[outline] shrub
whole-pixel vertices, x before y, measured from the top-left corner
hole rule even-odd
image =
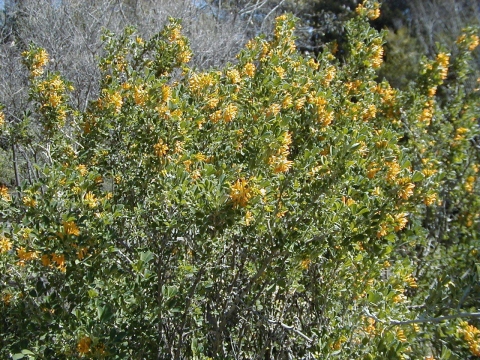
[[[1,188],[1,284],[2,302],[1,355],[16,358],[306,358],[416,358],[453,355],[461,358],[478,353],[478,332],[475,321],[478,304],[478,149],[478,96],[464,87],[470,53],[477,38],[472,30],[459,40],[455,59],[441,51],[435,60],[425,59],[417,83],[404,92],[376,80],[376,70],[382,65],[383,35],[370,27],[367,19],[379,13],[368,1],[357,9],[358,16],[347,24],[348,48],[342,63],[327,49],[317,59],[304,57],[295,50],[293,17],[284,15],[277,18],[272,40],[257,36],[237,56],[238,61],[218,70],[197,71],[187,65],[192,55],[178,21],[172,19],[162,32],[145,41],[128,27],[122,35],[104,34],[106,55],[99,61],[102,75],[100,96],[83,112],[71,107],[68,100],[69,83],[37,62],[43,50],[33,46],[24,56],[31,72],[31,95],[44,141],[44,159],[37,164],[41,180],[12,194]]]

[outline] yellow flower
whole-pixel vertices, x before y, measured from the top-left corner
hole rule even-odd
[[[324,81],[326,84],[327,85],[333,80],[336,74],[336,70],[335,66],[330,66],[326,68],[325,73]]]
[[[2,295],[2,301],[3,301],[5,305],[9,305],[12,297],[12,295],[8,293]]]
[[[296,100],[294,105],[296,110],[301,110],[304,106],[306,99],[307,98],[303,97],[301,98],[300,98]]]
[[[247,181],[243,178],[237,180],[230,188],[230,197],[235,207],[245,207],[252,195],[252,192],[248,185]]]
[[[275,116],[280,112],[281,108],[282,107],[278,104],[274,103],[275,104],[272,104],[267,108],[266,113],[267,116]]]
[[[30,196],[24,196],[22,200],[23,204],[27,206],[28,207],[35,207],[37,203],[35,199],[34,199]]]
[[[287,158],[282,155],[283,156],[272,156],[269,161],[273,168],[274,173],[276,173],[287,172],[291,167],[293,163],[294,162],[287,159]]]
[[[476,35],[472,35],[470,39],[471,39],[471,41],[468,48],[469,51],[472,51],[479,45],[480,41],[479,37]]]
[[[307,270],[309,268],[311,261],[311,259],[307,258],[303,259],[300,263],[300,266],[303,270]]]
[[[106,94],[104,100],[108,107],[109,106],[113,106],[113,109],[114,107],[116,113],[120,113],[123,103],[122,94],[121,96],[120,92],[116,92],[112,94]]]
[[[275,71],[282,80],[285,76],[285,69],[283,67],[279,66],[278,66],[274,68]]]
[[[372,67],[375,68],[379,68],[383,62],[383,57],[384,51],[382,46],[380,45],[374,45],[372,49],[373,50]]]
[[[20,247],[22,248],[17,249],[17,256],[18,256],[20,260],[19,264],[24,266],[24,262],[27,261],[35,259],[39,258],[38,257],[38,253],[35,251],[26,251],[24,247]]]
[[[311,68],[315,70],[317,70],[319,67],[318,61],[317,63],[314,58],[310,58],[307,62],[307,65]]]
[[[223,117],[224,121],[228,122],[232,121],[236,117],[238,110],[237,106],[236,106],[233,104],[228,104],[223,113]]]
[[[0,253],[4,253],[12,249],[12,245],[11,241],[7,238],[2,236],[1,238],[0,236]]]
[[[169,148],[164,142],[162,139],[160,139],[157,144],[154,145],[154,153],[159,157],[160,157],[164,156],[167,152]]]
[[[252,213],[249,211],[247,211],[245,215],[245,222],[246,226],[249,226],[250,224],[253,220],[254,219]]]
[[[415,187],[416,186],[412,183],[407,183],[399,192],[399,197],[405,200],[412,196],[413,194],[413,190]]]
[[[386,162],[388,169],[386,177],[387,181],[391,182],[395,180],[397,176],[401,171],[400,165],[395,161],[391,162]]]
[[[388,224],[386,223],[382,223],[380,226],[380,228],[376,234],[377,238],[380,238],[387,235],[388,233]]]
[[[139,85],[134,87],[134,92],[133,97],[134,95],[134,100],[136,104],[141,106],[142,105],[146,102],[148,95],[148,94],[143,85]]]
[[[90,352],[91,340],[89,337],[82,337],[77,344],[77,349],[80,354],[87,354]]]
[[[235,69],[231,70],[228,70],[226,74],[230,81],[234,84],[239,83],[241,80],[240,73]]]
[[[254,77],[256,69],[255,65],[252,63],[247,63],[244,67],[244,69],[243,70],[246,75],[250,77]]]
[[[79,171],[81,175],[81,176],[85,176],[88,172],[87,167],[85,165],[81,164],[76,167],[77,171]]]
[[[176,26],[170,30],[170,35],[169,33],[168,39],[170,42],[174,42],[180,38],[181,36],[181,31],[180,33],[181,27],[182,26],[178,25]]]
[[[465,134],[468,133],[469,129],[463,127],[459,127],[461,128],[456,129],[456,134],[454,140],[458,141],[461,140],[465,139]]]
[[[409,287],[413,288],[417,288],[418,286],[414,277],[410,274],[405,277],[404,280],[408,285]]]
[[[185,64],[189,62],[192,56],[192,52],[190,50],[186,49],[185,50],[180,52],[177,57],[178,62]]]
[[[428,89],[428,96],[431,97],[435,96],[437,90],[437,86],[434,86]]]
[[[407,340],[407,339],[405,335],[403,330],[399,328],[397,328],[396,331],[396,335],[399,341],[404,342],[408,341]]]
[[[51,256],[53,263],[54,261],[57,265],[57,267],[60,271],[65,272],[66,272],[65,256],[62,254],[56,255],[58,254],[52,254]]]
[[[189,87],[193,92],[197,92],[197,93],[201,91],[205,88],[213,85],[213,78],[211,74],[207,73],[203,73],[199,74],[193,73],[190,78],[189,81]]]
[[[11,196],[8,191],[8,188],[6,186],[2,185],[0,187],[0,198],[4,200],[5,201],[11,201]]]
[[[430,206],[430,205],[434,204],[437,198],[437,195],[434,193],[430,194],[427,194],[424,199],[424,203],[426,206]]]
[[[401,303],[407,300],[407,297],[403,294],[398,294],[396,295],[392,298],[392,301],[395,303]]]
[[[63,223],[64,234],[68,235],[72,235],[79,236],[80,232],[79,228],[77,226],[74,221],[68,221]]]
[[[368,107],[368,108],[363,111],[363,120],[366,121],[368,120],[376,117],[376,114],[377,110],[375,105],[374,104],[370,104]]]
[[[465,190],[470,193],[473,192],[474,187],[476,179],[475,176],[469,176],[466,180],[464,186]]]
[[[375,20],[380,17],[380,9],[378,8],[374,9],[372,9],[367,12],[367,17],[368,15],[369,20]]]
[[[403,229],[407,224],[408,223],[407,214],[405,213],[399,213],[394,216],[395,224],[394,229],[396,230],[394,231],[399,231]]]
[[[463,335],[464,340],[466,341],[469,346],[470,353],[475,356],[480,356],[480,330],[473,325],[469,325],[467,321],[462,321],[457,329],[457,334]]]
[[[292,104],[292,96],[289,94],[287,94],[284,99],[282,103],[282,108],[285,109],[291,106]]]
[[[439,65],[440,73],[442,81],[443,80],[445,80],[447,76],[448,72],[448,67],[449,63],[450,55],[443,53],[439,53],[436,59]]]
[[[171,96],[171,88],[169,85],[165,84],[161,87],[162,102],[167,102],[170,100]]]
[[[95,196],[92,192],[88,192],[85,194],[84,201],[88,206],[88,207],[93,208],[97,205],[97,200]]]
[[[0,127],[4,125],[5,121],[5,116],[3,112],[1,110],[0,113]]]

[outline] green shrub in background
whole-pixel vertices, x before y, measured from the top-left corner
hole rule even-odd
[[[31,99],[38,105],[31,117],[39,124],[44,156],[36,166],[42,175],[38,182],[12,193],[2,186],[0,205],[1,318],[0,355],[6,358],[46,358],[191,359],[316,358],[461,359],[480,354],[478,263],[479,259],[478,127],[479,109],[478,93],[463,86],[469,71],[468,61],[479,37],[470,29],[458,40],[453,55],[441,50],[435,59],[424,59],[417,82],[403,92],[377,80],[376,72],[383,62],[383,34],[369,27],[368,20],[379,16],[378,4],[367,2],[357,8],[358,16],[347,24],[348,46],[341,62],[331,51],[322,52],[317,59],[304,57],[295,50],[293,17],[283,15],[277,19],[272,39],[253,38],[239,54],[237,64],[201,73],[187,66],[192,54],[176,20],[172,20],[162,32],[148,40],[140,39],[130,27],[121,36],[105,33],[105,56],[99,61],[102,72],[101,94],[83,113],[69,106],[70,84],[48,69],[48,54],[33,46],[24,56],[31,73]],[[4,132],[10,124],[1,123]]]

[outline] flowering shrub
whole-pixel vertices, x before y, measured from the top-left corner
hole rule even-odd
[[[358,17],[346,24],[350,39],[341,59],[327,49],[317,59],[304,57],[295,50],[293,17],[285,15],[277,18],[272,40],[256,37],[237,55],[238,62],[223,69],[199,72],[187,66],[192,55],[178,21],[172,20],[163,31],[149,40],[140,39],[131,28],[122,35],[105,34],[105,56],[100,61],[102,79],[100,95],[83,113],[70,107],[68,99],[69,83],[48,70],[48,54],[34,46],[24,55],[32,75],[31,97],[37,104],[36,115],[45,138],[45,158],[38,163],[42,179],[12,195],[3,187],[0,193],[1,218],[0,245],[2,312],[1,356],[48,358],[319,358],[413,358],[477,355],[477,328],[462,321],[476,321],[478,305],[478,219],[480,200],[478,193],[478,95],[463,84],[476,34],[468,29],[452,56],[443,51],[433,60],[425,59],[418,82],[402,93],[375,76],[383,60],[383,35],[368,26],[368,18],[379,17],[378,5],[365,2],[357,9]]]

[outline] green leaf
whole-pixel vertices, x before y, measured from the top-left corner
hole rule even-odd
[[[415,171],[413,176],[412,177],[412,181],[415,182],[419,182],[423,180],[424,179],[424,175],[420,172],[419,171]]]

